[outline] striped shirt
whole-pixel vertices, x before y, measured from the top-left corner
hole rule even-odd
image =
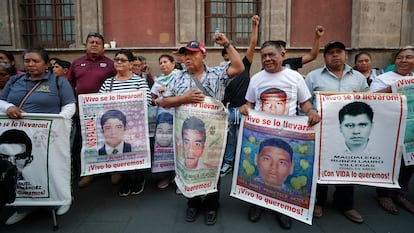
[[[114,92],[128,91],[139,90],[145,90],[147,98],[147,102],[149,106],[150,106],[152,102],[150,90],[146,80],[140,76],[133,74],[128,80],[124,80],[122,81],[118,80],[113,77],[106,79],[102,85],[99,90],[99,93]]]

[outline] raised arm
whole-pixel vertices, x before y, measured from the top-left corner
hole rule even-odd
[[[239,54],[235,48],[231,44],[226,36],[222,33],[217,33],[219,34],[214,35],[213,40],[218,44],[224,47],[228,53],[229,59],[231,63],[227,70],[227,75],[231,78],[242,72],[244,70],[244,66],[241,58]]]
[[[318,25],[315,29],[315,34],[313,44],[310,52],[309,53],[302,56],[302,65],[303,65],[312,61],[316,59],[319,53],[320,49],[320,38],[324,35],[325,31],[323,27],[323,26]]]
[[[252,63],[258,38],[258,30],[260,19],[261,18],[257,15],[255,15],[251,18],[252,20],[252,30],[251,34],[250,43],[246,53],[246,57],[250,63]]]

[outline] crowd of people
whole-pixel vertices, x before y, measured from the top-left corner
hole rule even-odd
[[[312,92],[317,91],[344,92],[391,92],[390,85],[398,79],[414,78],[414,47],[405,47],[398,51],[394,58],[395,69],[384,73],[384,69],[374,68],[371,55],[366,52],[356,53],[353,67],[346,63],[348,56],[344,42],[332,41],[326,44],[323,49],[324,66],[308,73],[305,77],[296,71],[302,66],[316,59],[320,49],[320,40],[326,32],[322,26],[316,26],[311,52],[296,58],[286,58],[287,54],[286,43],[281,40],[270,40],[263,43],[260,48],[262,70],[253,75],[249,73],[258,39],[259,16],[252,16],[251,38],[245,55],[242,59],[236,48],[223,33],[214,34],[213,42],[223,47],[222,54],[224,62],[215,66],[206,65],[207,50],[201,41],[192,41],[170,54],[163,54],[158,58],[161,74],[157,78],[143,56],[134,56],[131,50],[121,49],[115,53],[114,60],[104,56],[104,37],[98,33],[88,33],[86,40],[86,54],[71,62],[56,58],[51,58],[43,48],[32,48],[25,50],[23,55],[24,71],[19,71],[12,53],[0,49],[0,112],[5,113],[11,119],[21,119],[24,112],[33,113],[54,113],[73,120],[72,134],[71,138],[74,174],[80,174],[80,150],[82,143],[79,116],[76,110],[76,97],[81,94],[115,92],[129,90],[145,90],[148,106],[158,106],[171,116],[175,107],[185,104],[203,102],[206,95],[221,101],[228,109],[230,114],[227,144],[220,173],[222,177],[233,171],[236,151],[238,130],[240,126],[241,115],[248,115],[250,109],[288,116],[303,114],[308,116],[308,124],[312,126],[320,122],[320,115],[314,106]],[[397,204],[414,214],[414,205],[406,198],[409,181],[414,171],[414,166],[407,166],[402,162],[399,180],[402,189],[377,188],[377,198],[379,205],[391,214],[398,214]],[[201,210],[205,210],[205,224],[212,225],[216,224],[219,205],[219,191],[203,196],[187,198],[186,221],[191,222],[195,221]],[[119,195],[123,197],[130,195],[138,195],[144,190],[145,178],[145,170],[110,173],[112,185],[120,184]],[[354,205],[354,185],[335,185],[334,204],[349,220],[361,224],[364,220]],[[103,136],[107,130],[118,130],[121,136],[125,132],[126,120],[122,112],[110,109],[101,120]],[[270,141],[261,145],[261,150],[284,154],[286,176],[292,168],[291,149],[279,142]],[[114,142],[108,139],[100,151],[101,155],[109,154],[124,153],[131,149],[128,143],[121,140]],[[317,185],[314,216],[319,218],[323,216],[323,208],[327,201],[328,185]],[[18,208],[16,212],[7,220],[5,224],[15,224],[27,216],[34,208]],[[248,219],[253,222],[258,222],[264,209],[251,204],[248,213]],[[160,188],[165,188],[174,181],[174,172],[169,172],[156,184]],[[278,213],[277,218],[281,227],[288,230],[293,226],[291,218]],[[93,182],[95,176],[84,176],[79,179],[78,187],[85,188]],[[268,156],[258,162],[263,171],[269,166],[268,161],[281,159],[276,157]],[[171,131],[172,117],[167,121],[158,121],[167,125],[158,132]],[[58,207],[57,214],[62,215],[70,211],[70,205]],[[36,91],[40,84],[49,86],[51,93]],[[273,100],[286,102],[282,109]],[[183,139],[188,132],[194,129],[183,129]],[[275,183],[263,176],[262,182]],[[193,146],[189,139],[184,146]],[[257,92],[264,88],[268,88],[267,92]],[[171,140],[167,140],[165,146],[171,145]],[[263,104],[270,98],[274,98],[267,104]],[[279,187],[284,181],[274,184]],[[218,191],[221,186],[218,180]]]

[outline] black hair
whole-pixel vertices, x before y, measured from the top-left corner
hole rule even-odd
[[[40,55],[44,62],[48,64],[50,60],[49,56],[47,52],[44,48],[40,47],[35,47],[33,48],[29,48],[24,51],[23,56],[23,58],[24,60],[24,56],[28,53],[36,53]]]
[[[125,128],[126,126],[126,117],[124,113],[119,110],[115,109],[113,109],[106,111],[101,117],[100,121],[101,125],[102,130],[103,128],[105,123],[108,119],[112,119],[114,118],[119,119],[123,124]]]
[[[206,140],[206,136],[205,123],[197,117],[191,116],[184,121],[182,127],[182,137],[184,137],[184,131],[187,130],[195,130],[199,131],[202,135],[202,140],[204,144]]]
[[[264,147],[268,146],[272,147],[276,147],[284,150],[288,153],[290,157],[290,161],[292,161],[293,155],[293,150],[291,146],[288,143],[281,139],[277,138],[267,138],[260,143],[259,150],[259,155],[260,153]]]
[[[269,40],[267,41],[266,41],[262,44],[261,49],[262,49],[269,46],[273,46],[279,49],[280,50],[285,50],[286,48],[286,42],[281,40]]]
[[[4,131],[0,136],[0,144],[24,144],[26,148],[24,152],[13,156],[15,156],[14,158],[15,160],[26,159],[25,166],[31,162],[33,158],[32,153],[32,142],[30,138],[26,133],[25,131],[21,130],[13,129],[9,129],[11,130]]]
[[[57,64],[64,68],[68,68],[69,69],[71,65],[71,63],[69,61],[58,59],[55,58],[56,64]]]
[[[366,114],[368,117],[371,123],[373,122],[373,111],[371,107],[367,104],[363,102],[361,102],[355,101],[357,102],[352,102],[342,107],[341,111],[340,109],[338,116],[340,124],[341,123],[343,122],[345,115],[357,116],[358,115],[362,114]]]
[[[372,59],[371,55],[367,52],[359,52],[359,53],[355,55],[354,60],[355,65],[356,63],[358,58],[362,55],[366,55],[371,59]]]
[[[6,50],[0,49],[0,53],[5,55],[8,59],[9,61],[10,59],[10,63],[14,63],[15,62],[15,58],[13,54],[10,52]],[[13,64],[9,64],[11,65],[11,74],[10,74],[11,76],[16,74],[17,72],[17,71],[14,65]]]
[[[117,54],[122,54],[126,56],[130,62],[133,61],[135,61],[136,60],[134,55],[133,54],[131,50],[127,49],[121,49],[115,53],[115,56],[119,55]]]
[[[87,40],[91,37],[96,37],[102,40],[103,44],[104,42],[104,38],[102,34],[95,32],[92,32],[88,33],[86,40],[87,43],[89,41]]]

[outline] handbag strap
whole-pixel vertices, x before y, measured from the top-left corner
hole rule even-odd
[[[37,87],[41,84],[42,80],[38,80],[34,85],[25,95],[20,102],[18,107],[21,109],[23,105],[31,94],[35,91]]]
[[[111,77],[110,88],[109,92],[112,92],[112,89],[114,81],[114,77]]]
[[[208,96],[212,98],[216,105],[221,106],[224,108],[225,108],[223,104],[215,98],[213,96],[212,97],[208,91],[207,93],[207,91],[198,79],[192,75],[190,75],[190,76],[196,84],[198,88],[202,91],[205,96]],[[206,75],[206,79],[208,76],[208,72]]]
[[[190,76],[196,84],[198,88],[202,91],[204,92],[202,93],[206,96],[208,96],[212,97],[202,85],[201,83],[195,76],[191,75]],[[207,72],[206,78],[208,77],[208,73]]]

